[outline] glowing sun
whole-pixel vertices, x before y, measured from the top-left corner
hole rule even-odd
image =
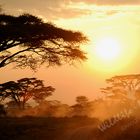
[[[103,60],[106,61],[111,61],[119,57],[120,53],[121,47],[118,41],[112,38],[105,38],[101,39],[102,40],[96,42],[95,47],[95,53],[98,58]]]

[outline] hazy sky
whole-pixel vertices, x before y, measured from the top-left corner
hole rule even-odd
[[[77,30],[82,32],[89,37],[90,41],[86,46],[83,46],[83,48],[87,53],[89,59],[85,62],[81,64],[77,64],[75,67],[67,65],[60,67],[47,68],[43,67],[36,73],[29,70],[12,69],[10,65],[0,70],[0,82],[3,82],[11,80],[16,80],[25,77],[32,77],[34,76],[40,79],[44,80],[46,85],[51,85],[55,87],[56,91],[53,96],[53,99],[57,99],[62,101],[66,103],[73,103],[76,96],[81,95],[86,95],[91,100],[99,94],[99,88],[103,87],[105,83],[105,79],[115,75],[124,74],[130,74],[139,73],[140,69],[140,13],[140,0],[73,0],[26,0],[22,1],[16,0],[0,0],[0,4],[1,4],[4,12],[11,14],[18,15],[24,13],[30,13],[38,16],[42,18],[46,21],[52,22],[61,27],[68,29]],[[113,50],[119,54],[115,53],[108,48],[102,49],[102,51],[97,48],[101,47],[105,47],[102,44],[114,46]]]

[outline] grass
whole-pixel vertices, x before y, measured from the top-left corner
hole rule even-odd
[[[134,124],[134,118],[125,119],[118,122],[118,123],[102,132],[96,127],[99,123],[98,119],[83,117],[63,118],[51,118],[53,117],[48,118],[42,117],[43,118],[32,117],[14,118],[10,118],[6,117],[8,118],[0,118],[0,140],[67,140],[65,137],[68,132],[76,132],[73,136],[73,138],[68,140],[97,140],[140,140],[140,121],[136,120],[138,121]],[[90,126],[95,126],[91,128],[90,130]]]
[[[28,117],[25,117],[21,118],[0,118],[0,140],[55,140],[59,138],[64,135],[66,131],[70,131],[76,128],[82,127],[97,123],[98,122],[96,119],[92,119],[84,117],[63,118],[42,118]]]

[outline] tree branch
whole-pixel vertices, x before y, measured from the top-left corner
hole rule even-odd
[[[29,48],[22,50],[17,52],[10,56],[0,62],[0,68],[5,66],[6,65],[10,63],[10,62],[6,64],[6,61],[19,54],[23,52],[28,51],[31,49]]]

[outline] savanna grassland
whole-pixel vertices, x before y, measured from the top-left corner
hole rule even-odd
[[[140,69],[139,60],[140,44],[140,0],[47,0],[26,0],[22,1],[10,0],[0,0],[0,140],[140,140]],[[68,66],[76,66],[76,69],[71,67]]]
[[[83,117],[62,118],[52,118],[54,117],[47,118],[43,117],[38,118],[32,117],[12,118],[0,118],[0,139],[3,140],[33,140],[139,140],[140,138],[140,133],[139,135],[140,127],[140,121],[135,122],[133,117],[126,119],[121,120],[111,127],[102,132],[102,131],[98,129],[99,120],[93,118]]]
[[[14,118],[10,118],[6,117],[8,118],[0,118],[0,140],[23,140],[48,140],[65,139],[65,134],[78,128],[84,127],[88,126],[92,124],[94,125],[97,124],[98,120],[85,117],[81,117],[65,118],[57,118],[49,117],[51,118],[39,117],[30,117]]]

